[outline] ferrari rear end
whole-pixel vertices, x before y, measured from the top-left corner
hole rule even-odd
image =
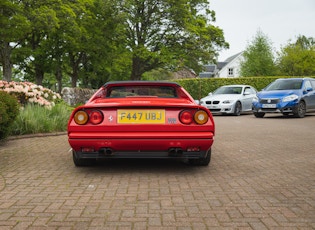
[[[191,96],[179,84],[168,82],[160,82],[133,81],[129,82],[109,82],[96,92],[86,104],[75,109],[68,122],[68,133],[69,143],[72,148],[74,165],[79,166],[90,164],[92,160],[111,158],[174,158],[186,160],[193,164],[200,165],[208,165],[211,158],[211,147],[214,141],[215,127],[211,113],[205,108],[196,104]]]

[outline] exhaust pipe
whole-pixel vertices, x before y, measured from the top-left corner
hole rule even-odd
[[[182,155],[183,154],[183,150],[180,148],[176,148],[176,151],[177,155]]]
[[[183,150],[180,148],[170,148],[168,152],[170,156],[181,156],[183,154]]]
[[[107,155],[111,155],[113,152],[114,151],[110,148],[102,148],[98,151],[101,153]]]
[[[106,148],[105,154],[107,155],[111,155],[113,152],[111,148]]]
[[[169,155],[175,155],[176,153],[176,149],[174,148],[170,148],[169,151]]]

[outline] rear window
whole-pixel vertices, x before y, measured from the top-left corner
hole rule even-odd
[[[106,98],[107,97],[114,98],[135,97],[152,97],[171,98],[175,98],[177,97],[176,90],[175,88],[168,86],[115,86],[110,88],[107,92]]]

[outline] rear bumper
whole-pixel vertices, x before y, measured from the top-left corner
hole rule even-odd
[[[137,152],[133,151],[125,152],[112,152],[109,154],[106,153],[106,151],[100,151],[98,152],[73,152],[75,153],[77,158],[82,159],[106,159],[113,158],[111,159],[117,158],[122,159],[126,158],[133,159],[131,158],[144,159],[149,159],[153,158],[158,159],[171,159],[169,158],[178,159],[196,159],[205,158],[208,151],[190,152],[181,152],[183,151],[174,152],[168,151],[170,152],[162,152],[164,151],[156,152],[145,151]]]
[[[149,134],[145,137],[136,137],[128,136],[125,134],[118,135],[114,138],[113,136],[105,136],[101,138],[95,138],[95,136],[91,134],[89,135],[85,134],[80,137],[80,134],[69,134],[69,143],[78,158],[92,159],[109,158],[180,158],[191,159],[204,158],[211,147],[213,143],[213,134],[208,132],[207,136],[203,133],[200,137],[196,133],[195,137],[192,133],[178,137],[171,137],[163,138],[158,135],[152,138]]]

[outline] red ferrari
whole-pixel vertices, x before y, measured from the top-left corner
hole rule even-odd
[[[85,166],[98,159],[115,158],[172,158],[188,160],[190,164],[207,166],[211,158],[211,147],[214,141],[215,127],[213,118],[209,110],[197,104],[187,91],[177,83],[169,82],[129,81],[121,81],[119,82],[109,82],[102,86],[90,99],[85,105],[77,107],[72,113],[68,123],[68,137],[69,143],[72,148],[73,158],[75,166]]]

